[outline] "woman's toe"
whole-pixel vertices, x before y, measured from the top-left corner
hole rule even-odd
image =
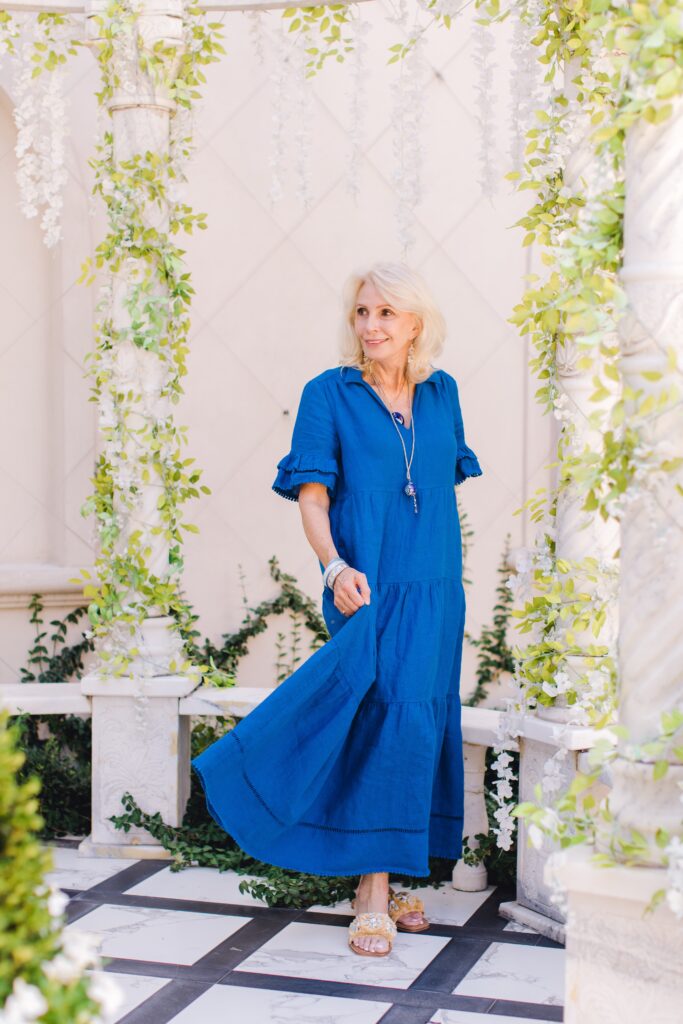
[[[422,924],[425,919],[423,914],[419,911],[413,911],[401,916],[399,920],[406,925],[415,925]]]

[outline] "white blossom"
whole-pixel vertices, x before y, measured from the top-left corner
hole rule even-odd
[[[3,1007],[5,1024],[27,1024],[36,1020],[48,1010],[48,1003],[41,991],[34,985],[29,984],[21,978],[17,977],[14,981],[12,990]]]

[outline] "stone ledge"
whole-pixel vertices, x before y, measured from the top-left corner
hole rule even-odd
[[[544,880],[550,886],[557,882],[564,888],[573,892],[606,897],[612,897],[622,901],[645,904],[649,903],[654,893],[665,885],[666,873],[664,868],[617,865],[610,867],[600,867],[590,860],[596,848],[592,845],[584,844],[555,852],[549,857],[544,870]]]

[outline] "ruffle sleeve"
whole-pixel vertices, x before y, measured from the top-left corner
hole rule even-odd
[[[482,476],[483,472],[475,452],[466,444],[463,420],[459,399],[457,382],[450,376],[454,421],[454,426],[457,445],[456,458],[454,470],[454,484],[458,485],[468,478]]]
[[[277,463],[278,472],[272,488],[278,495],[291,500],[298,500],[299,489],[301,484],[307,482],[319,482],[326,485],[332,497],[336,486],[338,469],[336,460],[313,452],[297,452],[291,451]]]
[[[334,412],[330,403],[324,383],[320,378],[314,378],[305,385],[300,400],[292,436],[291,449],[277,464],[277,474],[272,486],[273,491],[287,499],[297,501],[301,484],[309,482],[319,482],[327,486],[331,499],[335,494],[340,470],[339,453],[339,439],[335,423]]]
[[[463,443],[458,449],[456,459],[454,484],[459,484],[469,477],[482,476],[483,472],[480,466],[476,455],[468,446]]]

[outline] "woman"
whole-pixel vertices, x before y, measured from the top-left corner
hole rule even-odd
[[[299,504],[304,531],[323,569],[323,613],[331,637],[253,712],[193,762],[202,780],[212,815],[248,854],[278,866],[321,875],[361,875],[348,937],[351,950],[362,955],[387,955],[397,930],[422,931],[428,927],[421,900],[388,889],[388,872],[424,877],[429,874],[428,856],[459,859],[462,850],[463,772],[459,685],[465,612],[459,520],[454,485],[482,472],[474,452],[466,446],[456,380],[429,362],[442,351],[446,326],[421,277],[402,264],[381,263],[349,279],[344,290],[345,309],[341,364],[310,379],[303,388],[289,453],[279,462],[273,490]]]

